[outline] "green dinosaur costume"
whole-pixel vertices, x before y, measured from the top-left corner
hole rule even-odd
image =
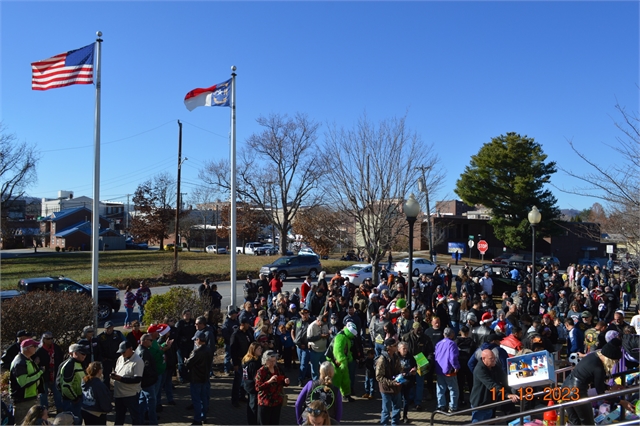
[[[353,360],[353,356],[351,350],[355,333],[350,328],[355,329],[355,325],[352,323],[348,323],[348,325],[339,333],[336,336],[333,343],[333,352],[335,371],[333,379],[333,384],[339,388],[343,396],[346,397],[351,394],[351,386],[348,363]],[[353,328],[349,326],[353,324]]]

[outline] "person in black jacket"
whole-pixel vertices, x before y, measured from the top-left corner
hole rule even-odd
[[[247,319],[243,318],[238,328],[232,333],[230,340],[230,351],[231,359],[234,371],[234,378],[232,388],[231,402],[234,407],[239,407],[239,402],[242,398],[244,391],[241,387],[242,377],[242,359],[247,352],[251,343],[255,340],[251,327]]]
[[[120,356],[118,352],[121,342],[125,341],[124,335],[119,331],[114,329],[114,325],[112,321],[106,321],[104,325],[106,330],[98,336],[98,348],[103,366],[103,373],[105,385],[110,388],[110,382],[109,377],[114,368],[116,361]]]
[[[239,317],[238,312],[235,308],[231,308],[228,312],[221,329],[221,333],[225,343],[224,370],[225,374],[231,374],[233,370],[233,364],[231,360],[230,341],[231,336],[240,324],[240,319],[243,318],[247,320],[249,324],[253,324],[250,316],[243,311],[244,314]]]
[[[155,360],[149,349],[152,345],[153,339],[150,334],[143,334],[140,339],[140,343],[135,352],[142,360],[144,364],[144,368],[141,385],[141,390],[139,398],[141,418],[147,413],[150,424],[157,425],[156,404],[157,395],[155,385],[158,379],[158,374]]]
[[[63,411],[63,405],[62,396],[54,381],[58,370],[63,361],[64,354],[60,346],[55,343],[51,332],[44,332],[41,338],[41,343],[34,356],[34,359],[41,368],[44,367],[44,373],[43,377],[44,383],[44,392],[39,395],[41,405],[48,408],[49,407],[48,398],[48,390],[52,391],[57,412]]]
[[[188,378],[188,374],[183,361],[188,358],[194,346],[192,339],[196,331],[195,322],[191,316],[191,310],[185,309],[182,313],[182,319],[176,324],[177,332],[177,342],[178,370],[180,383],[184,383]]]
[[[476,343],[470,336],[470,329],[465,325],[463,325],[460,330],[459,335],[456,340],[456,343],[459,349],[459,357],[460,369],[458,372],[457,377],[459,392],[459,397],[458,406],[465,405],[465,396],[464,387],[465,381],[470,392],[473,387],[473,375],[468,365],[469,360],[474,353],[477,347]]]
[[[255,386],[255,379],[257,372],[262,367],[261,360],[263,349],[261,345],[257,342],[252,342],[246,354],[242,359],[243,385],[245,390],[248,395],[247,412],[247,425],[258,425],[258,415],[257,392]]]
[[[510,393],[507,387],[507,379],[506,375],[502,369],[496,365],[497,359],[493,352],[489,349],[482,350],[481,360],[474,369],[473,374],[473,386],[470,397],[470,403],[473,408],[479,407],[490,403],[497,402],[498,394],[501,399],[503,394],[514,403],[519,400],[518,396]],[[495,416],[495,408],[476,410],[472,412],[472,422],[476,422],[489,419]]]
[[[209,373],[213,360],[213,353],[209,348],[207,344],[207,335],[202,331],[197,331],[194,336],[194,349],[188,359],[185,360],[185,365],[188,369],[190,373],[190,388],[194,411],[194,419],[193,424],[203,424],[206,420],[206,415],[209,409],[210,389]]]
[[[25,330],[21,330],[17,332],[17,341],[10,345],[2,356],[1,359],[1,366],[4,371],[8,371],[14,358],[20,353],[20,345],[23,341],[32,337],[32,334]]]
[[[83,396],[82,411],[82,415],[85,425],[106,425],[106,417],[113,409],[113,405],[111,402],[111,395],[107,387],[104,385],[102,376],[103,372],[102,364],[99,362],[91,362],[86,370],[86,375],[83,379],[82,388]]]

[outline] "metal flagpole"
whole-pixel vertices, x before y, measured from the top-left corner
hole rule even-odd
[[[236,307],[236,258],[237,254],[236,249],[236,164],[236,83],[236,67],[232,65],[231,100],[231,168],[230,172],[231,176],[231,186],[230,224],[231,226],[230,238],[231,260],[230,280],[231,294],[231,301],[230,305]]]
[[[95,309],[94,320],[94,327],[98,328],[98,274],[99,252],[99,209],[100,203],[99,199],[100,185],[100,116],[101,94],[101,54],[102,32],[98,30],[95,49],[96,54],[95,67],[96,87],[94,127],[94,176],[93,183],[94,187],[93,196],[92,227],[92,295]]]

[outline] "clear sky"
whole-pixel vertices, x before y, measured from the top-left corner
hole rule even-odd
[[[1,39],[0,116],[9,130],[25,141],[36,144],[41,153],[37,185],[29,189],[30,196],[54,198],[59,190],[71,190],[77,195],[92,196],[94,87],[80,85],[46,91],[32,91],[30,63],[93,43],[96,31],[103,31],[101,200],[125,201],[141,182],[160,172],[177,173],[178,118],[183,122],[183,192],[190,194],[200,183],[197,176],[205,161],[229,157],[230,108],[198,108],[190,113],[183,104],[184,95],[194,88],[214,85],[230,78],[230,66],[237,66],[237,142],[240,151],[247,137],[260,129],[254,120],[260,115],[305,113],[322,124],[320,142],[328,123],[351,127],[363,113],[376,120],[407,114],[409,126],[427,143],[433,143],[448,175],[438,199],[455,199],[454,184],[470,159],[490,138],[513,131],[540,141],[550,160],[577,171],[586,167],[569,148],[568,139],[607,166],[617,160],[605,143],[613,143],[620,134],[613,124],[620,119],[614,107],[616,103],[638,112],[639,86],[639,2],[506,2],[163,2],[59,2],[1,1]],[[596,200],[565,194],[553,188],[561,208],[587,208]],[[579,184],[559,171],[551,180],[558,187],[570,188]],[[340,165],[340,158],[324,158],[320,151],[318,161],[323,167]]]

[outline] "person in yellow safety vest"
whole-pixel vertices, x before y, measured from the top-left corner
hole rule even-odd
[[[82,363],[88,352],[88,348],[82,345],[77,344],[73,344],[68,347],[70,356],[60,367],[57,376],[57,383],[58,388],[61,392],[63,399],[63,407],[65,411],[70,411],[78,418],[82,419],[82,404],[83,400],[82,385],[82,380],[85,374]]]
[[[39,344],[36,340],[30,339],[26,339],[21,342],[20,347],[20,353],[12,360],[10,368],[10,392],[14,407],[14,415],[17,423],[21,423],[28,412],[32,405],[36,404],[38,396],[44,391],[43,377],[44,371],[31,359],[36,351]]]

